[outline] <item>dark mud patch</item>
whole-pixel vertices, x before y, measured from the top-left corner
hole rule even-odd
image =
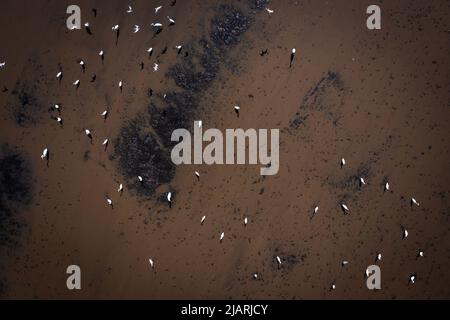
[[[20,215],[20,211],[31,203],[33,191],[33,185],[32,174],[29,163],[25,159],[25,158],[17,149],[5,144],[0,145],[0,251],[2,254],[9,250],[14,249],[19,245],[19,239],[23,231],[27,226],[24,218]],[[3,278],[0,277],[0,296],[6,291],[7,285]],[[5,257],[0,257],[0,263],[3,263]],[[3,265],[0,265],[0,269],[2,269]]]
[[[37,124],[48,116],[49,103],[47,98],[49,81],[42,65],[35,58],[30,58],[21,74],[19,79],[10,93],[10,97],[7,102],[13,119],[18,126],[25,127],[29,127]]]
[[[344,190],[349,191],[356,191],[361,189],[360,179],[362,176],[367,182],[370,172],[369,166],[363,165],[358,167],[355,171],[348,175],[342,178],[330,177],[326,177],[326,183],[335,188]]]
[[[151,196],[159,186],[170,183],[174,176],[176,167],[172,162],[170,157],[171,147],[174,143],[170,141],[173,130],[180,128],[192,129],[194,121],[200,113],[200,106],[207,91],[218,76],[221,67],[226,64],[227,51],[238,44],[251,24],[251,19],[239,9],[226,5],[220,5],[215,10],[215,15],[211,21],[210,32],[185,46],[189,51],[189,55],[170,68],[165,76],[176,84],[177,90],[167,93],[164,98],[154,92],[147,98],[152,99],[144,112],[140,113],[137,117],[127,122],[120,132],[115,144],[115,150],[113,158],[117,159],[120,170],[127,180],[131,188],[135,188],[140,196]],[[141,183],[136,182],[138,174],[145,180]]]
[[[342,116],[342,107],[344,104],[344,99],[347,92],[341,77],[339,73],[330,70],[326,75],[321,78],[317,83],[308,90],[301,102],[300,109],[292,118],[287,128],[286,128],[288,132],[293,133],[303,125],[306,125],[306,121],[309,113],[314,112],[319,112],[324,114],[333,124],[337,126],[339,120]]]

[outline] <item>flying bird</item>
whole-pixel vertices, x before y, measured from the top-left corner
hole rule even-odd
[[[139,25],[134,25],[133,32],[134,33],[135,33],[139,32],[140,28]]]
[[[154,72],[158,71],[159,67],[159,64],[155,63],[154,62],[153,68]]]
[[[138,176],[137,179],[138,177],[138,181],[142,183],[143,181],[143,180],[142,176]]]
[[[266,11],[270,14],[274,13],[274,10],[268,9],[270,8],[265,8]]]

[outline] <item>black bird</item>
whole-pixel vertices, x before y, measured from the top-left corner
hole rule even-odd
[[[262,50],[260,54],[260,56],[263,56],[268,54],[268,49],[264,49],[266,50]]]
[[[140,69],[143,70],[144,68],[144,62],[141,62],[140,65]]]
[[[95,8],[93,8],[92,11],[94,15],[95,18],[97,15],[97,9]]]
[[[91,83],[95,82],[96,78],[96,74],[93,74],[92,78],[91,79]]]
[[[168,49],[166,45],[161,52],[162,56],[163,55],[168,51],[166,50]]]
[[[8,88],[5,86],[3,86],[3,92],[8,92]]]
[[[176,0],[173,0],[170,5],[170,6],[174,7],[172,6],[175,6],[176,2]]]

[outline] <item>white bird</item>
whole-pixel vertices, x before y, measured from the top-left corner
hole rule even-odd
[[[149,263],[152,269],[154,268],[154,262],[150,257],[149,259]]]
[[[265,8],[266,11],[270,14],[271,14],[275,11],[268,8]]]
[[[199,120],[198,123],[198,128],[201,128],[202,126],[202,120]]]
[[[196,179],[200,179],[200,173],[197,171],[195,171],[195,176],[198,178]]]
[[[143,180],[142,176],[138,176],[137,179],[138,177],[139,182],[143,182]]]
[[[130,6],[129,4],[128,9],[126,12],[126,13],[130,13],[128,14],[133,13],[133,10],[131,4]]]
[[[106,145],[108,144],[109,140],[107,139],[105,139],[102,144],[103,145],[107,146]]]
[[[151,46],[148,50],[147,48],[147,51],[150,55],[153,51],[153,49]]]
[[[246,216],[244,219],[244,225],[245,227],[248,223],[248,219]]]
[[[119,25],[118,24],[112,27],[112,31],[118,31],[119,29]]]
[[[123,82],[121,81],[120,80],[118,85],[121,90],[123,86]]]
[[[107,198],[106,200],[108,205],[112,207],[113,205],[113,201],[111,199]]]
[[[409,279],[410,283],[414,284],[416,279],[416,275],[415,274],[411,274]]]
[[[313,213],[316,214],[317,214],[319,210],[319,206],[316,206],[314,209]]]
[[[105,111],[101,113],[101,115],[106,121],[106,119],[108,115],[108,111],[106,109]]]
[[[0,64],[0,68],[4,68],[6,66],[6,62],[1,62]]]
[[[333,282],[330,288],[330,290],[335,290],[336,288],[335,282],[334,284]]]
[[[234,110],[239,111],[241,109],[240,106],[236,105],[235,107],[234,105]]]
[[[164,6],[159,6],[154,9],[155,10],[155,14],[159,14],[158,13],[163,7]]]
[[[172,201],[172,193],[170,192],[168,192],[167,196],[167,200],[170,204]]]
[[[157,22],[155,23],[151,23],[151,26],[157,28],[161,28],[163,25],[161,23]]]
[[[202,226],[205,220],[206,220],[206,216],[203,216],[201,220],[201,224]]]
[[[154,62],[153,68],[154,72],[158,71],[159,67],[159,64],[155,63]]]
[[[120,184],[118,190],[117,190],[120,194],[123,190],[123,184]]]
[[[223,231],[220,236],[220,242],[222,242],[224,238],[225,233]]]
[[[63,119],[60,117],[56,117],[56,120],[61,126],[63,122]]]
[[[276,256],[276,260],[278,264],[278,266],[281,266],[282,262],[280,257],[278,256]]]
[[[408,233],[409,234],[407,229],[404,229],[403,232],[403,239],[407,238],[408,237]]]
[[[341,167],[345,166],[346,165],[346,161],[343,157],[341,160]]]
[[[175,48],[177,50],[177,54],[180,54],[182,50],[183,46],[181,45],[176,45]]]
[[[135,33],[139,32],[140,29],[139,25],[134,25],[133,33]]]
[[[345,214],[346,213],[350,210],[349,209],[348,206],[344,203],[343,204],[342,202],[341,207]]]
[[[341,265],[344,266],[348,264],[349,262],[345,260],[343,261],[342,261]]]
[[[389,191],[390,187],[389,182],[386,182],[384,187],[385,191]]]
[[[80,60],[79,63],[82,67],[83,66],[85,65],[85,62],[82,60]]]
[[[61,79],[62,75],[63,75],[62,71],[59,71],[56,76],[57,79]]]
[[[42,160],[43,158],[43,160],[48,158],[48,148],[45,148],[42,153],[41,158]]]
[[[366,185],[366,183],[364,179],[365,178],[360,177],[360,182],[361,186],[364,185]]]
[[[75,80],[77,81],[73,82],[74,87],[75,86],[79,86],[80,82],[80,80]]]
[[[376,257],[375,261],[379,261],[383,258],[382,257],[381,253],[378,253]]]
[[[420,206],[419,202],[416,202],[418,201],[414,198],[411,198],[411,204],[413,204],[417,206]]]
[[[167,17],[168,21],[169,19],[170,25],[174,25],[175,24],[175,20],[171,18],[168,16]]]
[[[57,104],[55,104],[54,107],[55,110],[60,111],[60,106]]]
[[[418,257],[424,257],[424,251],[420,250],[418,253]]]
[[[253,275],[252,275],[255,280],[258,279],[258,273],[253,273]]]

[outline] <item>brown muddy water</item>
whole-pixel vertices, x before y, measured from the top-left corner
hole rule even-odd
[[[128,1],[79,1],[82,23],[90,22],[92,36],[83,30],[69,31],[65,26],[68,1],[4,1],[0,13],[0,62],[7,61],[0,71],[0,192],[0,294],[2,298],[167,299],[450,299],[450,208],[449,1],[382,1],[382,30],[370,31],[366,27],[368,1],[193,1],[133,1],[134,14],[126,14]],[[206,165],[174,166],[170,158],[172,130],[179,128],[193,129],[193,120],[202,120],[204,128],[280,128],[280,170],[276,176],[259,176],[259,165]],[[365,270],[381,252],[381,290],[371,291],[366,288]],[[82,290],[68,291],[66,267],[78,264],[82,271]],[[48,165],[39,157],[46,146],[51,151]],[[149,24],[159,21],[165,25],[159,34]],[[174,194],[171,209],[164,200],[168,190]],[[294,46],[297,51],[293,66],[289,68],[290,53]],[[344,216],[339,205],[345,201],[350,211]],[[175,18],[176,24],[168,27],[166,15]],[[87,128],[92,131],[92,145],[83,130]],[[118,40],[111,27],[120,24]],[[106,203],[107,196],[115,202],[113,210]],[[131,33],[135,23],[142,28],[137,34]],[[418,275],[415,284],[409,283],[410,274]],[[61,69],[64,77],[59,83],[55,76]],[[121,182],[125,188],[121,196],[116,190]],[[106,151],[101,143],[107,137],[110,142]],[[71,84],[79,78],[81,82],[78,90]],[[85,73],[76,61],[85,60]],[[163,8],[156,16],[153,9],[161,4]],[[54,118],[59,116],[64,120],[62,128]],[[99,114],[110,110],[105,122]],[[153,258],[156,267],[151,270],[148,259]],[[242,107],[238,118],[232,107]],[[410,206],[412,196],[421,206]],[[347,164],[341,169],[340,159],[345,157]],[[159,71],[153,72],[153,63],[159,63]],[[100,50],[105,52],[104,61],[97,55]],[[220,232],[225,232],[224,242],[219,242]],[[315,205],[320,207],[318,214],[312,215]],[[184,44],[180,54],[174,46]],[[60,104],[60,114],[51,107]],[[388,180],[390,191],[382,190]],[[404,227],[410,235],[403,240]],[[416,257],[421,249],[425,257]],[[359,177],[367,182],[361,187]]]

